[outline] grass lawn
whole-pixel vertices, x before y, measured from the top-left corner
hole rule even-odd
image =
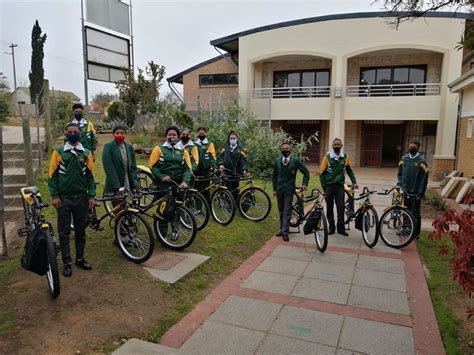
[[[427,240],[428,232],[423,232],[422,237],[416,244],[418,252],[427,270],[426,280],[429,287],[434,308],[447,354],[468,354],[474,352],[468,343],[474,341],[474,319],[467,320],[466,311],[473,303],[452,278],[451,266],[449,262],[450,255],[439,256],[439,242]]]

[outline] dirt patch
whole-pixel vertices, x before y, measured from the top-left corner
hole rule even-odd
[[[0,337],[0,347],[3,353],[40,354],[69,354],[78,352],[85,353],[101,353],[114,342],[133,337],[144,337],[151,326],[163,316],[169,306],[174,306],[164,296],[158,282],[139,266],[124,261],[122,266],[135,275],[124,282],[122,275],[111,273],[106,276],[102,273],[95,271],[88,272],[75,268],[73,277],[69,279],[61,277],[61,294],[55,301],[48,296],[46,279],[22,270],[17,271],[3,291],[0,300],[0,310],[7,311],[13,309],[16,322],[15,327]]]
[[[433,220],[441,217],[445,210],[441,210],[435,206],[435,204],[432,200],[424,198],[423,198],[421,202],[421,214],[425,219],[429,219]]]

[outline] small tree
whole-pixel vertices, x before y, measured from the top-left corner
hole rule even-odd
[[[55,138],[61,136],[63,133],[65,125],[71,120],[71,112],[72,102],[71,98],[67,96],[55,97],[51,95],[50,98],[51,123],[52,129],[52,133]]]
[[[32,48],[31,65],[31,69],[29,74],[30,86],[30,97],[31,103],[35,103],[37,95],[39,99],[38,105],[40,108],[40,112],[42,112],[42,91],[44,76],[44,72],[43,63],[44,53],[43,49],[45,41],[46,41],[47,35],[42,33],[41,26],[40,28],[39,24],[37,19],[34,26],[33,25],[31,42]]]
[[[117,100],[118,96],[116,94],[101,92],[92,97],[91,101],[92,107],[95,110],[101,113],[102,114],[106,113],[105,112],[111,104],[111,102]]]
[[[182,128],[192,128],[194,124],[192,119],[185,111],[185,104],[176,98],[174,94],[168,92],[163,99],[159,101],[158,120],[155,127],[156,134],[163,135],[166,128],[170,125],[176,125]]]
[[[10,114],[10,95],[7,93],[1,93],[0,96],[0,122],[5,122],[7,121]]]
[[[107,108],[107,117],[106,122],[111,123],[121,122],[125,123],[129,127],[133,127],[134,119],[130,108],[126,106],[123,102],[119,101],[115,101]]]

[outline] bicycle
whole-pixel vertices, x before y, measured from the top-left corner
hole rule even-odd
[[[351,191],[349,199],[351,200],[345,202],[345,212],[346,218],[345,224],[349,225],[351,221],[355,220],[356,229],[361,230],[363,239],[368,248],[372,248],[377,244],[379,231],[378,230],[379,221],[377,212],[370,200],[371,195],[378,191],[371,191],[366,187],[364,187],[362,193],[357,197],[354,196],[354,188],[350,185],[346,185]],[[362,200],[363,199],[356,212],[354,210],[354,202]]]
[[[260,187],[254,185],[254,180],[252,176],[241,176],[237,177],[228,175],[224,175],[224,180],[230,182],[239,180],[240,182],[244,182],[243,186],[239,186],[238,191],[239,192],[237,206],[240,214],[247,219],[256,222],[260,222],[267,218],[271,211],[271,200],[269,195]],[[231,193],[238,189],[235,189],[231,191]],[[225,171],[229,171],[227,168]]]
[[[129,189],[123,187],[118,190],[120,195],[108,196],[101,198],[95,198],[99,202],[103,202],[105,206],[107,203],[118,202],[115,206],[110,207],[103,216],[98,217],[97,210],[98,204],[89,210],[87,218],[87,226],[97,231],[104,230],[101,226],[102,221],[109,217],[109,225],[115,222],[114,231],[114,241],[123,255],[130,261],[137,263],[142,263],[148,260],[152,255],[154,248],[154,241],[153,232],[148,222],[142,215],[139,209],[136,207],[138,196],[134,195]]]
[[[317,249],[322,253],[326,250],[328,243],[328,224],[326,216],[323,209],[323,202],[325,194],[316,188],[313,189],[310,196],[304,198],[304,189],[298,186],[295,190],[296,201],[292,206],[291,210],[290,225],[292,227],[298,227],[298,233],[300,230],[300,225],[307,221],[311,215],[316,215],[317,221],[314,229],[314,233]],[[315,201],[305,214],[304,212],[304,204],[313,201]]]
[[[60,293],[60,284],[57,260],[57,255],[60,250],[55,240],[53,228],[51,224],[45,220],[45,218],[42,210],[50,205],[42,202],[40,193],[38,188],[34,186],[21,188],[21,192],[25,223],[25,228],[19,229],[17,233],[19,237],[25,237],[29,238],[33,233],[41,233],[43,239],[45,244],[47,263],[45,273],[47,277],[48,285],[51,296],[54,298],[58,297]],[[45,275],[41,271],[40,275]]]
[[[188,188],[183,198],[185,206],[188,207],[195,217],[198,231],[203,229],[207,226],[210,216],[210,209],[209,204],[205,197],[197,190],[193,188]],[[155,185],[153,179],[151,169],[142,165],[137,165],[137,175],[139,190],[142,189],[150,188]],[[145,208],[153,202],[153,195],[143,195],[138,199],[142,208]]]
[[[404,195],[411,197],[418,197],[418,195],[407,193],[402,187],[394,187],[378,194],[380,195],[389,195],[393,190],[391,205],[384,209],[379,222],[379,228],[380,236],[386,245],[393,248],[400,249],[406,246],[412,242],[415,236],[415,229],[416,219],[410,210],[404,205],[403,201]]]

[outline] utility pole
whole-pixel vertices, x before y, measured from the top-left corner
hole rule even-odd
[[[86,37],[84,23],[84,11],[83,0],[81,0],[81,29],[82,33],[83,51],[83,55],[84,77],[84,87],[85,101],[84,103],[87,109],[88,103],[88,75],[87,60],[86,49],[87,51],[86,44]]]
[[[134,74],[135,72],[135,66],[134,49],[134,45],[133,26],[132,5],[132,0],[130,0],[129,11],[130,9],[130,34],[131,40],[130,45],[131,43],[131,48],[132,70],[132,77],[135,78]]]
[[[9,52],[4,52],[7,54],[12,55],[13,67],[14,87],[14,90],[12,91],[15,91],[17,87],[16,74],[16,68],[15,61],[14,48],[18,46],[18,45],[11,43],[11,45],[9,46],[11,49],[11,53]]]

